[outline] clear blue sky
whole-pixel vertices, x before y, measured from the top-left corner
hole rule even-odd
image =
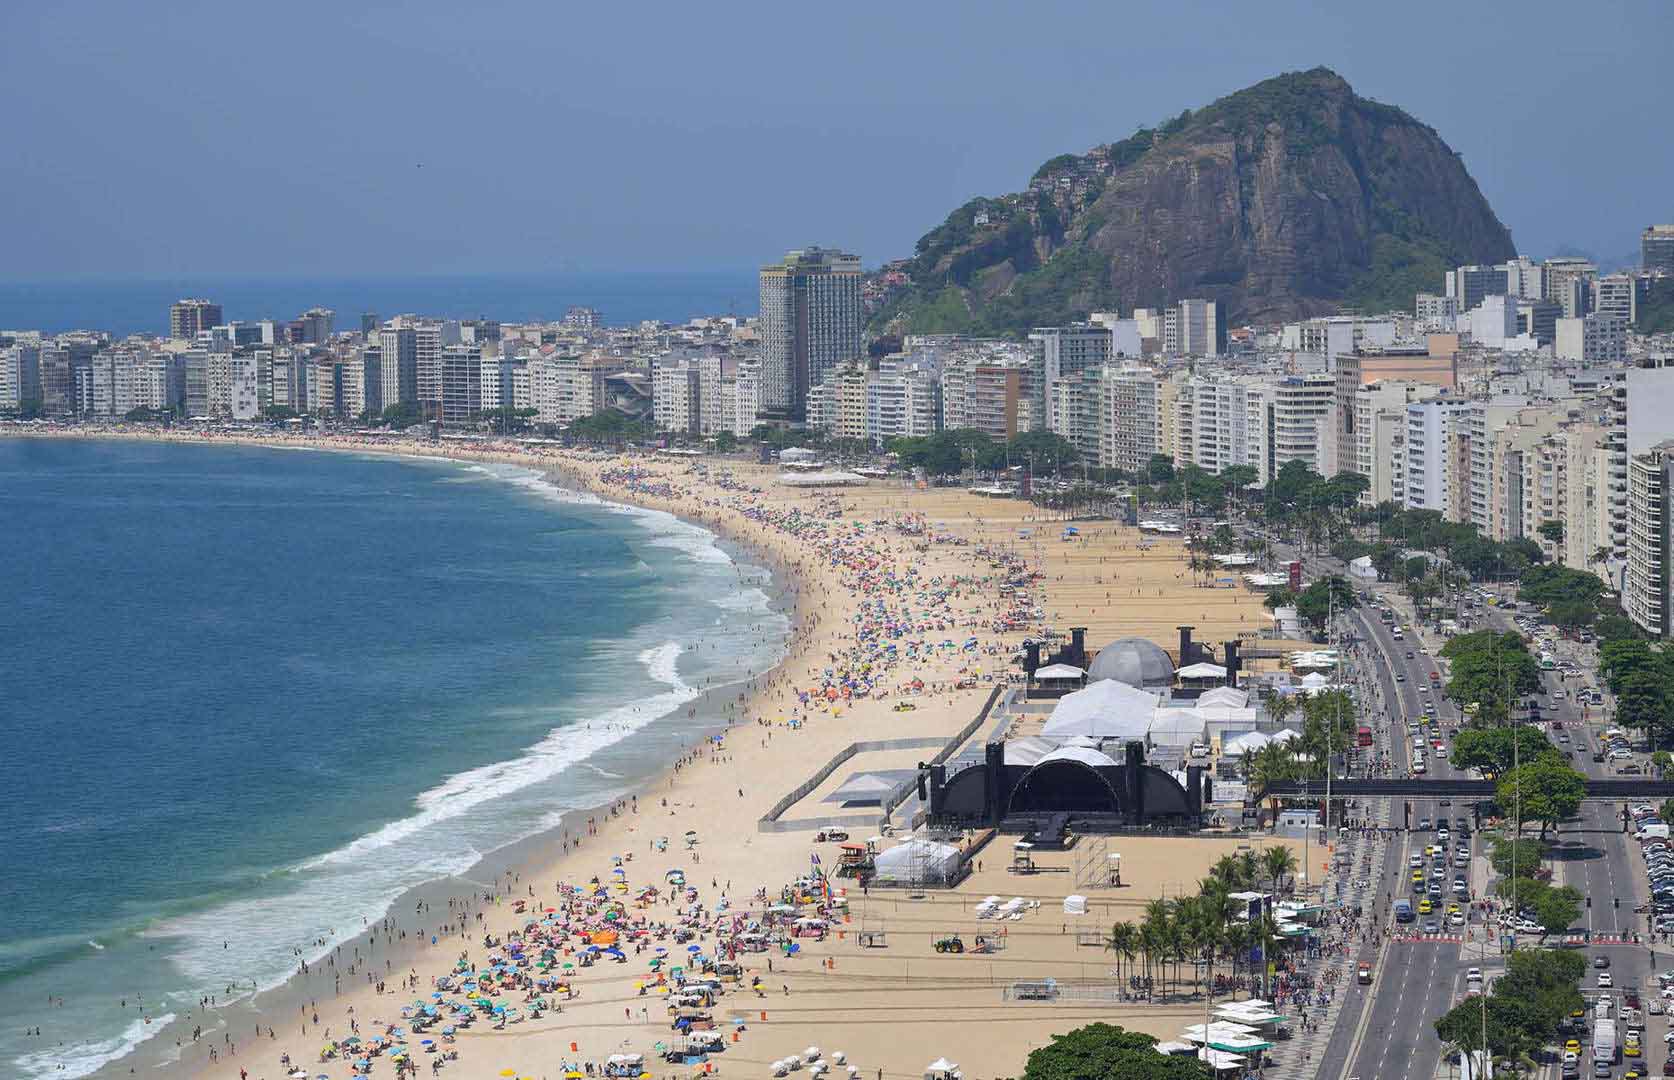
[[[480,271],[742,268],[808,242],[849,247],[871,263],[910,253],[915,239],[968,197],[1017,190],[1046,157],[1103,143],[1281,71],[1330,65],[1363,94],[1402,107],[1436,128],[1461,156],[1527,255],[1574,246],[1608,259],[1633,253],[1645,223],[1674,221],[1674,4],[1655,0],[1515,4],[1125,3],[658,4],[427,0],[406,4],[170,0],[166,3],[19,1],[0,10],[0,115],[7,160],[0,174],[1,276],[14,279],[88,275],[454,273]]]

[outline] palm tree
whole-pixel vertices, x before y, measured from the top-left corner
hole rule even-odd
[[[1211,880],[1235,887],[1241,884],[1242,868],[1236,855],[1228,854],[1223,856],[1210,868]]]
[[[1271,888],[1274,893],[1279,892],[1281,883],[1288,876],[1293,876],[1299,867],[1294,852],[1287,846],[1280,844],[1264,850],[1261,857],[1264,871],[1269,879]]]
[[[1217,952],[1232,945],[1233,935],[1229,932],[1235,924],[1235,903],[1228,894],[1229,890],[1217,884],[1199,894],[1195,908],[1199,929],[1199,952],[1205,966],[1205,979],[1210,1001],[1214,1000],[1214,985],[1215,961]]]
[[[1145,958],[1147,976],[1151,978],[1153,960],[1166,960],[1170,943],[1170,911],[1166,901],[1158,898],[1146,903],[1140,927],[1140,935]]]
[[[1246,888],[1254,885],[1259,880],[1259,858],[1254,850],[1247,847],[1238,854],[1238,859],[1240,870],[1239,876],[1241,885]]]
[[[1269,696],[1266,702],[1267,711],[1274,723],[1281,724],[1294,712],[1297,706],[1297,699],[1292,695],[1274,694]]]
[[[1113,925],[1104,945],[1105,950],[1114,954],[1116,959],[1117,981],[1121,981],[1124,962],[1131,962],[1137,953],[1139,945],[1139,930],[1132,922],[1122,921]]]

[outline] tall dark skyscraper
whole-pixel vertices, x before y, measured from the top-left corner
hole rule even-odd
[[[816,247],[790,251],[781,262],[762,267],[759,277],[761,356],[760,414],[772,420],[795,423],[804,420],[808,388],[819,384],[831,370],[862,356],[860,283],[861,268],[858,256]]]

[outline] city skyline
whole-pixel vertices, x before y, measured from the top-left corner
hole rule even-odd
[[[666,33],[632,38],[635,64],[593,46],[631,31],[609,12],[563,13],[513,3],[496,20],[426,5],[404,18],[323,19],[333,31],[309,38],[309,57],[318,66],[355,73],[352,82],[259,79],[237,49],[216,49],[213,34],[272,33],[251,17],[200,18],[192,4],[145,12],[112,4],[73,28],[77,50],[53,47],[72,33],[59,12],[15,8],[6,15],[3,74],[21,148],[1,222],[16,256],[4,274],[11,279],[182,274],[385,274],[418,266],[438,272],[743,267],[797,242],[839,244],[871,266],[910,253],[915,239],[968,197],[1018,189],[1044,159],[1111,141],[1277,72],[1330,64],[1363,93],[1432,123],[1462,157],[1526,254],[1541,257],[1581,248],[1607,264],[1630,257],[1644,225],[1674,216],[1665,196],[1674,150],[1653,134],[1671,79],[1654,52],[1674,26],[1665,5],[1625,2],[1610,17],[1576,21],[1555,47],[1548,20],[1424,6],[1393,23],[1373,12],[1272,9],[1239,28],[1236,48],[1212,46],[1198,31],[1227,19],[1216,7],[1182,20],[1175,5],[1109,13],[1068,5],[1046,13],[1059,61],[1017,67],[1010,40],[991,27],[1016,16],[1003,7],[973,7],[950,20],[931,10],[894,12],[895,32],[877,35],[864,22],[794,39],[681,11],[661,14]],[[758,88],[775,78],[790,91],[764,95]],[[300,145],[274,135],[305,131]],[[153,63],[181,53],[192,62]]]

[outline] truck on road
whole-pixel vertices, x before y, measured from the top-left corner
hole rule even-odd
[[[1592,1055],[1595,1062],[1615,1063],[1617,1054],[1617,1040],[1614,1020],[1604,1017],[1598,1017],[1595,1021],[1592,1044]]]

